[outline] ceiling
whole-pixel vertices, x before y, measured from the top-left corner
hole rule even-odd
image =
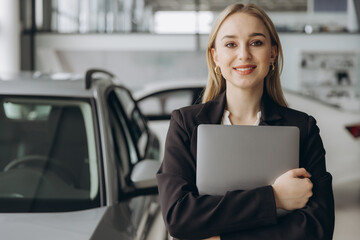
[[[233,0],[145,0],[145,3],[152,6],[153,12],[162,11],[196,11],[198,6],[200,11],[213,11],[218,12],[223,10],[226,6],[239,1]],[[266,11],[307,11],[307,6],[308,0],[243,0],[242,3],[254,3],[262,7]]]

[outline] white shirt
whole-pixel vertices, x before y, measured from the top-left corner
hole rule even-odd
[[[232,124],[229,117],[230,113],[228,110],[224,110],[224,112],[221,123],[223,125],[232,125]],[[260,110],[257,114],[257,119],[255,123],[252,125],[257,126],[258,126],[260,122],[261,115],[261,111]]]

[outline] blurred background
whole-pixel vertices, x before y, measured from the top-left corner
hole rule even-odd
[[[0,0],[0,72],[11,72],[23,70],[50,72],[68,72],[83,75],[88,68],[102,68],[113,72],[126,85],[135,92],[140,91],[144,86],[166,82],[177,83],[190,81],[204,83],[207,77],[205,54],[208,36],[213,21],[226,6],[237,1],[225,0],[18,0]],[[283,87],[290,107],[304,111],[314,116],[318,121],[327,154],[327,168],[332,173],[336,204],[336,218],[335,239],[358,239],[360,232],[358,225],[360,221],[360,125],[360,0],[244,0],[243,3],[256,3],[266,11],[276,26],[283,46],[284,58],[284,68],[281,78]]]

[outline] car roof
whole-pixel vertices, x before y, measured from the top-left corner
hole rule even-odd
[[[204,88],[206,85],[206,80],[202,79],[182,79],[178,80],[173,80],[165,81],[153,82],[138,90],[133,94],[135,99],[141,99],[144,97],[151,95],[155,93],[160,92],[171,90],[193,88]]]
[[[105,78],[100,81],[93,81],[98,79],[94,79],[91,83],[93,84],[88,88],[85,87],[85,75],[82,76],[77,74],[62,73],[48,74],[43,74],[39,72],[22,72],[18,73],[0,73],[0,94],[5,95],[14,95],[37,96],[71,97],[96,97],[96,91],[100,86],[98,85],[110,85],[114,83],[110,80]]]

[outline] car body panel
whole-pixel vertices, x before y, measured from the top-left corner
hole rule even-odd
[[[150,96],[154,94],[158,94],[160,92],[172,90],[182,89],[186,88],[190,89],[197,88],[204,88],[206,84],[206,80],[192,79],[179,79],[181,80],[163,81],[157,82],[146,85],[142,88],[135,91],[133,95],[136,100],[139,101]]]
[[[0,94],[24,95],[48,96],[77,97],[89,97],[93,96],[93,89],[85,89],[84,81],[78,78],[62,80],[54,79],[49,76],[50,80],[44,76],[40,78],[36,74],[26,73],[21,74],[14,74],[6,80],[0,74]],[[52,88],[48,88],[50,81]]]
[[[28,239],[29,237],[32,239],[50,239],[49,236],[53,239],[89,239],[107,211],[107,207],[97,208],[88,210],[60,213],[4,213],[0,214],[0,227],[1,235],[6,237],[6,239]]]
[[[138,206],[143,202],[140,196],[129,201],[125,201],[110,207],[104,207],[87,210],[59,213],[6,213],[0,214],[0,229],[2,236],[6,236],[6,239],[27,239],[30,235],[32,239],[51,239],[55,240],[59,239],[100,239],[116,239],[129,240],[144,239],[147,237],[143,233],[154,231],[157,234],[151,239],[164,239],[164,234],[155,223],[156,218],[160,215],[159,205],[157,204],[150,206],[149,210],[146,210],[147,206]],[[147,232],[144,228],[148,228]]]
[[[118,185],[116,179],[111,176],[116,176],[116,169],[113,167],[115,164],[114,160],[115,158],[113,151],[102,151],[101,153],[103,160],[103,172],[105,184],[105,191],[107,192],[106,205],[110,206],[117,202],[119,192],[118,191]],[[102,139],[101,143],[101,149],[106,149],[110,146],[113,150],[113,143],[111,139],[111,131],[107,124],[109,120],[109,114],[106,100],[106,96],[98,93],[101,92],[106,91],[106,86],[100,86],[98,90],[94,92],[95,96],[98,100],[97,113],[97,117],[99,124],[100,139]]]

